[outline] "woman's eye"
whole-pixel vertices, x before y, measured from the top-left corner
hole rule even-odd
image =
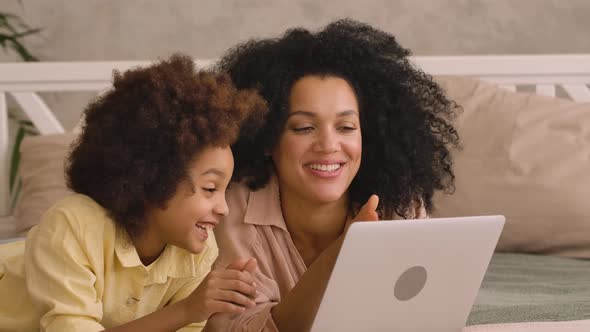
[[[341,131],[348,132],[354,131],[358,128],[354,127],[348,126],[341,126],[343,127],[339,127],[340,132]]]
[[[214,188],[210,188],[204,187],[202,189],[207,192],[212,193],[216,192],[217,190],[217,189],[213,187]]]
[[[294,128],[292,130],[296,133],[304,133],[311,132],[314,128],[310,126],[306,127],[302,127]]]

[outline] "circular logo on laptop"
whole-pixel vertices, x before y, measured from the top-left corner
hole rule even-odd
[[[401,301],[407,301],[415,297],[424,288],[427,278],[427,271],[424,267],[420,266],[415,266],[410,268],[403,272],[396,282],[394,288],[394,294],[395,298]]]

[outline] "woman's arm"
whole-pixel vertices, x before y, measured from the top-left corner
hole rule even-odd
[[[273,281],[271,277],[254,273],[258,286],[257,303],[256,307],[247,310],[241,314],[214,314],[207,322],[204,332],[249,332],[306,331],[310,328],[320,303],[343,239],[343,235],[323,252],[302,276],[293,289],[282,298],[280,303],[275,302],[266,295],[268,289],[276,287],[269,280]],[[238,234],[238,229],[219,231],[217,235],[220,244],[229,242],[225,245],[221,245],[221,254],[232,257],[246,254],[241,250],[236,250],[236,238],[227,236],[227,234]],[[375,210],[378,204],[378,199],[375,195],[361,210],[354,220],[379,220]],[[220,268],[224,266],[221,260],[213,264]],[[245,229],[239,229],[240,232],[245,232]]]
[[[272,309],[272,316],[275,324],[281,332],[295,331],[306,331],[310,330],[314,319],[320,304],[345,235],[346,231],[342,235],[323,252],[310,266],[292,290],[283,298],[281,302]],[[363,206],[353,220],[353,222],[358,220],[369,221],[378,221],[378,216],[376,212],[379,200],[377,196],[373,194]]]
[[[344,236],[341,236],[333,243],[311,264],[309,268],[302,276],[295,286],[282,300],[279,304],[272,308],[271,313],[275,324],[280,332],[297,331],[307,331],[310,329],[322,299],[339,251],[343,241]]]

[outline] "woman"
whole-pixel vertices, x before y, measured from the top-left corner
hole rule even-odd
[[[68,186],[76,193],[52,206],[40,223],[29,232],[24,253],[8,259],[0,274],[0,331],[145,331],[200,331],[208,317],[215,312],[239,313],[254,305],[255,289],[250,271],[256,266],[255,262],[238,261],[224,269],[208,273],[219,252],[211,230],[217,226],[221,217],[228,213],[224,192],[233,172],[233,159],[230,145],[238,135],[238,128],[247,119],[251,119],[250,128],[256,128],[266,109],[265,102],[253,91],[237,91],[227,76],[208,72],[197,72],[191,59],[185,56],[175,55],[169,60],[114,76],[114,88],[89,105],[85,111],[86,123],[80,138],[74,145],[67,167]]]
[[[433,207],[432,198],[435,190],[452,190],[454,177],[448,145],[458,145],[458,136],[449,121],[457,107],[446,99],[440,87],[427,75],[413,68],[408,61],[409,51],[401,47],[392,35],[351,20],[340,20],[315,33],[300,28],[288,31],[280,38],[246,42],[229,51],[218,64],[221,70],[228,72],[239,88],[258,88],[270,107],[265,126],[252,136],[242,134],[233,148],[236,158],[235,181],[227,196],[231,212],[215,231],[221,252],[214,269],[222,268],[239,257],[254,257],[259,267],[254,273],[257,289],[256,306],[238,314],[215,314],[204,329],[210,331],[304,331],[310,328],[347,227],[351,222],[401,218],[424,218]]]

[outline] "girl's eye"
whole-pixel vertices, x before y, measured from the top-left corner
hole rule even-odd
[[[214,188],[209,188],[203,187],[202,189],[207,192],[212,193],[213,193],[218,189]]]

